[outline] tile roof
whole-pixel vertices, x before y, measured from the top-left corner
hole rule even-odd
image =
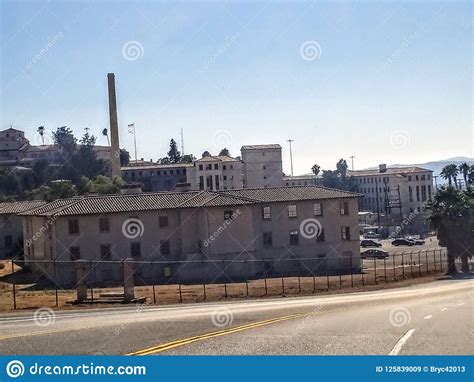
[[[356,197],[360,194],[314,186],[304,186],[287,188],[289,187],[254,189],[246,189],[222,191],[201,191],[146,193],[137,194],[92,196],[58,200],[25,212],[20,215],[61,216],[117,213],[180,208],[191,208],[225,206],[249,205],[267,202],[275,202]]]
[[[120,169],[123,171],[130,171],[149,170],[155,170],[173,168],[180,168],[191,167],[194,165],[191,163],[161,164],[155,163],[157,164],[136,165],[130,166],[124,166]]]
[[[195,162],[199,162],[204,161],[202,162],[209,161],[221,161],[226,162],[230,161],[235,162],[239,162],[239,159],[233,158],[235,157],[225,156],[206,156],[196,160]]]
[[[16,214],[21,213],[46,204],[46,202],[39,200],[33,200],[35,201],[30,201],[10,202],[0,203],[0,214]]]
[[[412,173],[429,172],[434,172],[431,170],[415,166],[409,166],[407,167],[387,167],[386,171],[380,172],[378,168],[376,169],[357,170],[355,171],[348,170],[347,175],[350,176],[364,176],[387,175],[403,175]]]
[[[241,150],[252,150],[271,149],[281,149],[281,146],[278,144],[264,144],[262,145],[246,145],[242,146]]]

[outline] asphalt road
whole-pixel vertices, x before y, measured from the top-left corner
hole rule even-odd
[[[164,307],[142,306],[53,312],[45,309],[37,311],[36,320],[31,312],[3,315],[0,319],[0,354],[264,354],[474,354],[474,330],[473,301],[474,279],[440,281],[405,288],[331,296],[283,298],[168,306]]]

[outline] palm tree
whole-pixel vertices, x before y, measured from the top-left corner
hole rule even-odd
[[[448,180],[449,186],[453,186],[452,185],[453,178],[457,189],[457,178],[456,178],[459,172],[458,171],[458,167],[454,164],[450,164],[443,167],[443,168],[440,173],[440,174],[443,178]]]
[[[468,184],[471,185],[474,183],[474,164],[470,166],[468,177]]]
[[[107,137],[108,144],[110,147],[110,142],[108,134],[108,129],[106,128],[105,127],[102,131],[102,135]]]
[[[466,163],[465,162],[460,165],[459,166],[459,171],[462,175],[464,180],[465,187],[467,188],[468,184],[468,177],[470,169],[470,166]]]
[[[316,177],[319,174],[320,170],[320,166],[316,164],[314,164],[311,168],[311,170]]]
[[[44,130],[45,130],[44,126],[39,126],[37,130],[37,131],[41,137],[42,141],[42,145],[44,146]]]

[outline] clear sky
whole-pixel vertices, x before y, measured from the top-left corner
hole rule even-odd
[[[283,147],[284,171],[289,172],[288,138],[293,139],[295,174],[308,173],[314,162],[331,169],[339,158],[354,155],[356,169],[384,163],[417,163],[456,156],[473,156],[472,99],[472,2],[384,2],[362,1],[315,2],[251,1],[229,2],[33,1],[1,2],[1,128],[13,127],[25,130],[31,141],[38,143],[36,128],[43,124],[48,131],[67,124],[79,137],[87,125],[98,138],[98,144],[107,144],[100,131],[108,125],[106,76],[109,71],[116,74],[121,145],[133,152],[133,138],[127,131],[127,123],[136,122],[138,157],[157,159],[165,155],[170,137],[179,141],[180,127],[184,130],[185,152],[199,156],[205,149],[216,155],[223,144],[236,156],[243,144],[280,143]]]

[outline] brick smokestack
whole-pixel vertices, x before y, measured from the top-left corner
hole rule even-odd
[[[120,154],[119,141],[118,125],[117,110],[116,100],[115,81],[115,77],[114,73],[107,73],[108,85],[109,107],[110,125],[111,147],[111,157],[112,173],[112,177],[121,176]]]

